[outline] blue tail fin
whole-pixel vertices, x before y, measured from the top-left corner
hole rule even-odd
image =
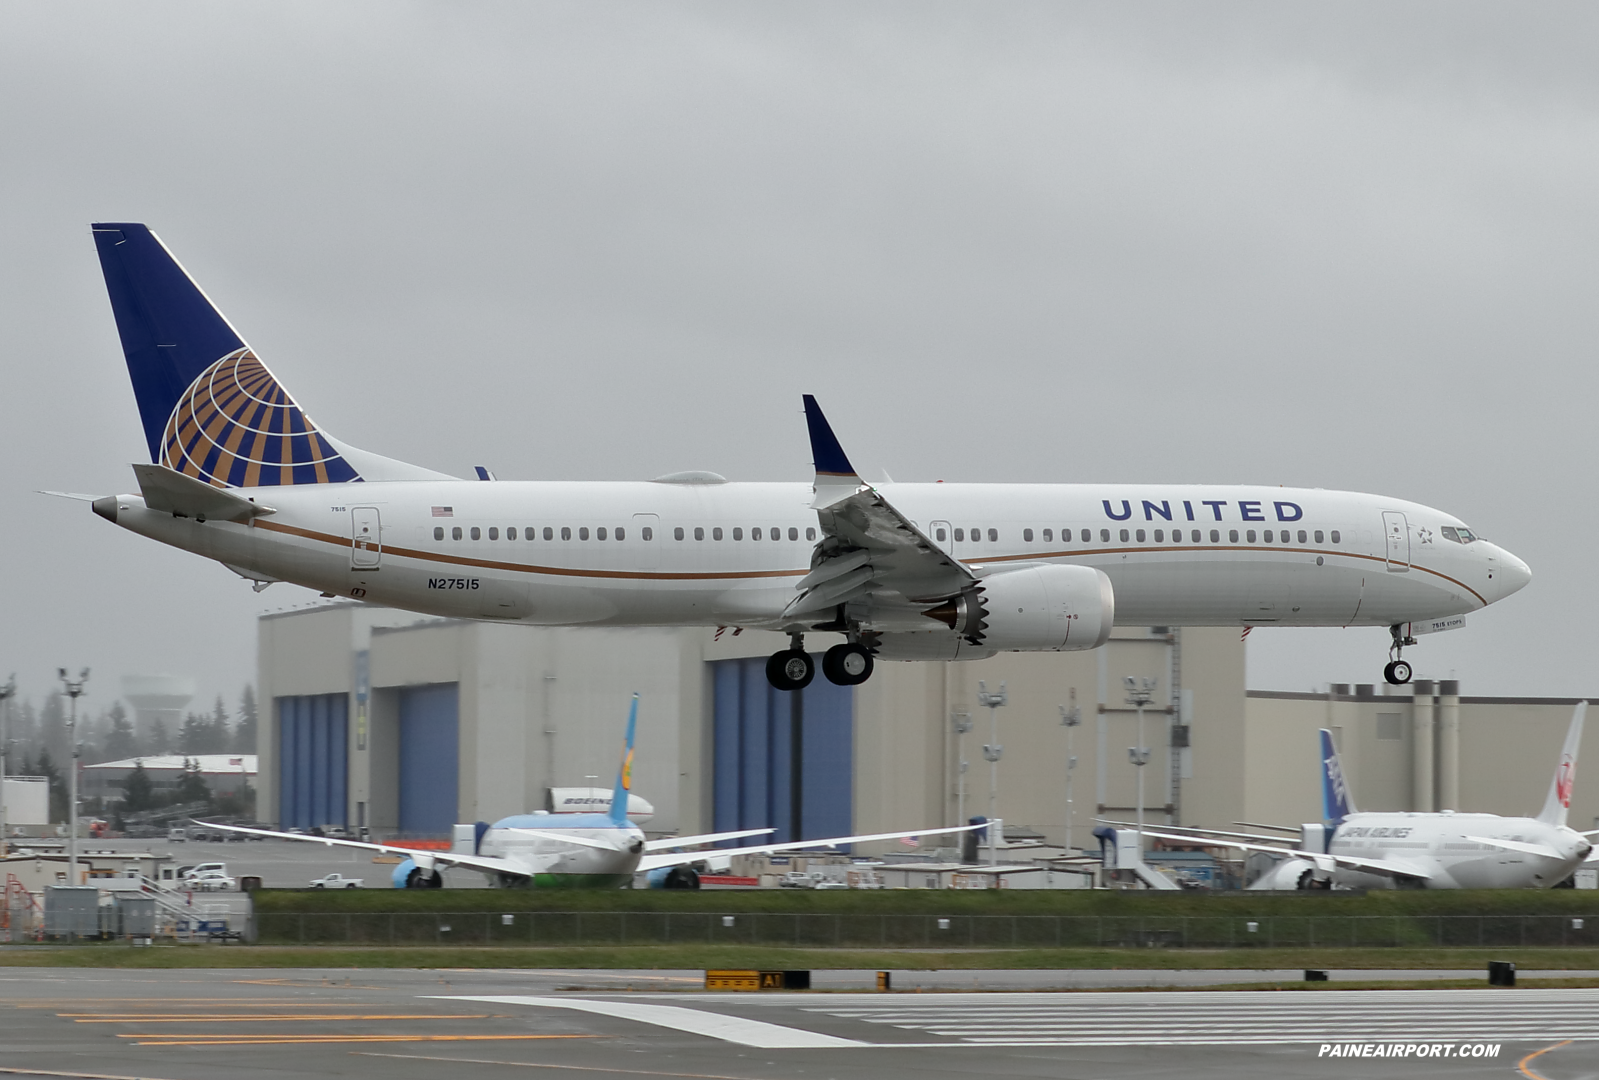
[[[1335,825],[1356,812],[1349,794],[1339,755],[1333,744],[1332,733],[1327,729],[1320,729],[1324,810],[1324,818],[1328,824]]]
[[[152,460],[218,487],[246,487],[358,481],[363,478],[315,426],[146,225],[134,223],[96,223],[92,228]]]
[[[609,813],[610,820],[618,825],[627,823],[628,801],[631,784],[631,774],[634,742],[639,696],[635,693],[632,698],[626,733],[623,757],[618,772]]]

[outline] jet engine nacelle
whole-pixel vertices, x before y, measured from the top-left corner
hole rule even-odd
[[[680,865],[670,867],[662,867],[649,871],[646,876],[649,889],[700,889],[699,873],[690,865]]]
[[[394,867],[391,879],[394,888],[440,888],[444,885],[442,877],[430,858],[426,867],[419,866],[417,860],[409,857]]]
[[[1109,577],[1095,568],[1078,565],[1044,565],[997,573],[983,578],[952,601],[924,614],[943,622],[969,643],[987,651],[1074,651],[1095,649],[1107,641],[1114,625],[1114,593]]]

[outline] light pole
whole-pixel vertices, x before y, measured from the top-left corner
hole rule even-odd
[[[987,692],[985,681],[980,681],[977,697],[978,704],[989,709],[991,717],[991,742],[983,747],[985,759],[990,763],[990,779],[988,805],[988,831],[990,843],[991,862],[997,863],[997,848],[999,839],[995,834],[997,794],[997,765],[1003,754],[1003,746],[999,743],[997,733],[997,709],[1007,704],[1008,698],[1006,684],[1002,682],[998,692]]]
[[[952,711],[951,720],[956,736],[957,748],[957,825],[966,825],[965,801],[966,797],[965,776],[968,769],[968,763],[964,756],[964,735],[972,730],[973,724],[970,714],[964,710]]]
[[[0,858],[6,857],[8,848],[6,819],[5,786],[5,777],[8,771],[9,725],[10,699],[17,693],[14,674],[0,688]]]
[[[68,725],[72,751],[71,756],[69,784],[69,884],[78,885],[77,835],[78,821],[78,772],[80,749],[76,736],[76,701],[84,692],[84,686],[90,674],[90,669],[85,666],[76,680],[69,678],[66,668],[58,668],[58,675],[71,702]]]
[[[1140,679],[1129,676],[1124,679],[1127,692],[1126,703],[1137,708],[1137,746],[1128,750],[1130,759],[1137,768],[1137,828],[1141,852],[1143,843],[1145,789],[1143,768],[1150,761],[1150,751],[1144,744],[1144,710],[1151,700],[1158,680],[1149,678]]]
[[[1081,712],[1077,702],[1076,688],[1072,687],[1069,692],[1070,708],[1064,705],[1059,706],[1062,724],[1066,729],[1067,750],[1066,781],[1065,789],[1067,810],[1064,854],[1070,855],[1072,850],[1073,828],[1073,799],[1072,780],[1078,758],[1072,753],[1074,729],[1081,723]]]

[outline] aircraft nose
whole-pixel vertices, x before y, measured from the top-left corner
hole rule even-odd
[[[1502,551],[1502,556],[1499,562],[1499,569],[1497,574],[1501,588],[1501,596],[1507,596],[1520,590],[1530,582],[1532,575],[1530,567],[1522,560],[1507,551]]]

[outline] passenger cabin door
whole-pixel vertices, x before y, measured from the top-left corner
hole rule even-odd
[[[1389,572],[1407,572],[1410,568],[1410,542],[1407,519],[1405,513],[1388,511],[1383,513],[1386,549],[1386,567]]]
[[[351,509],[352,523],[352,570],[374,570],[379,568],[381,555],[380,519],[378,509],[371,507],[356,507]]]

